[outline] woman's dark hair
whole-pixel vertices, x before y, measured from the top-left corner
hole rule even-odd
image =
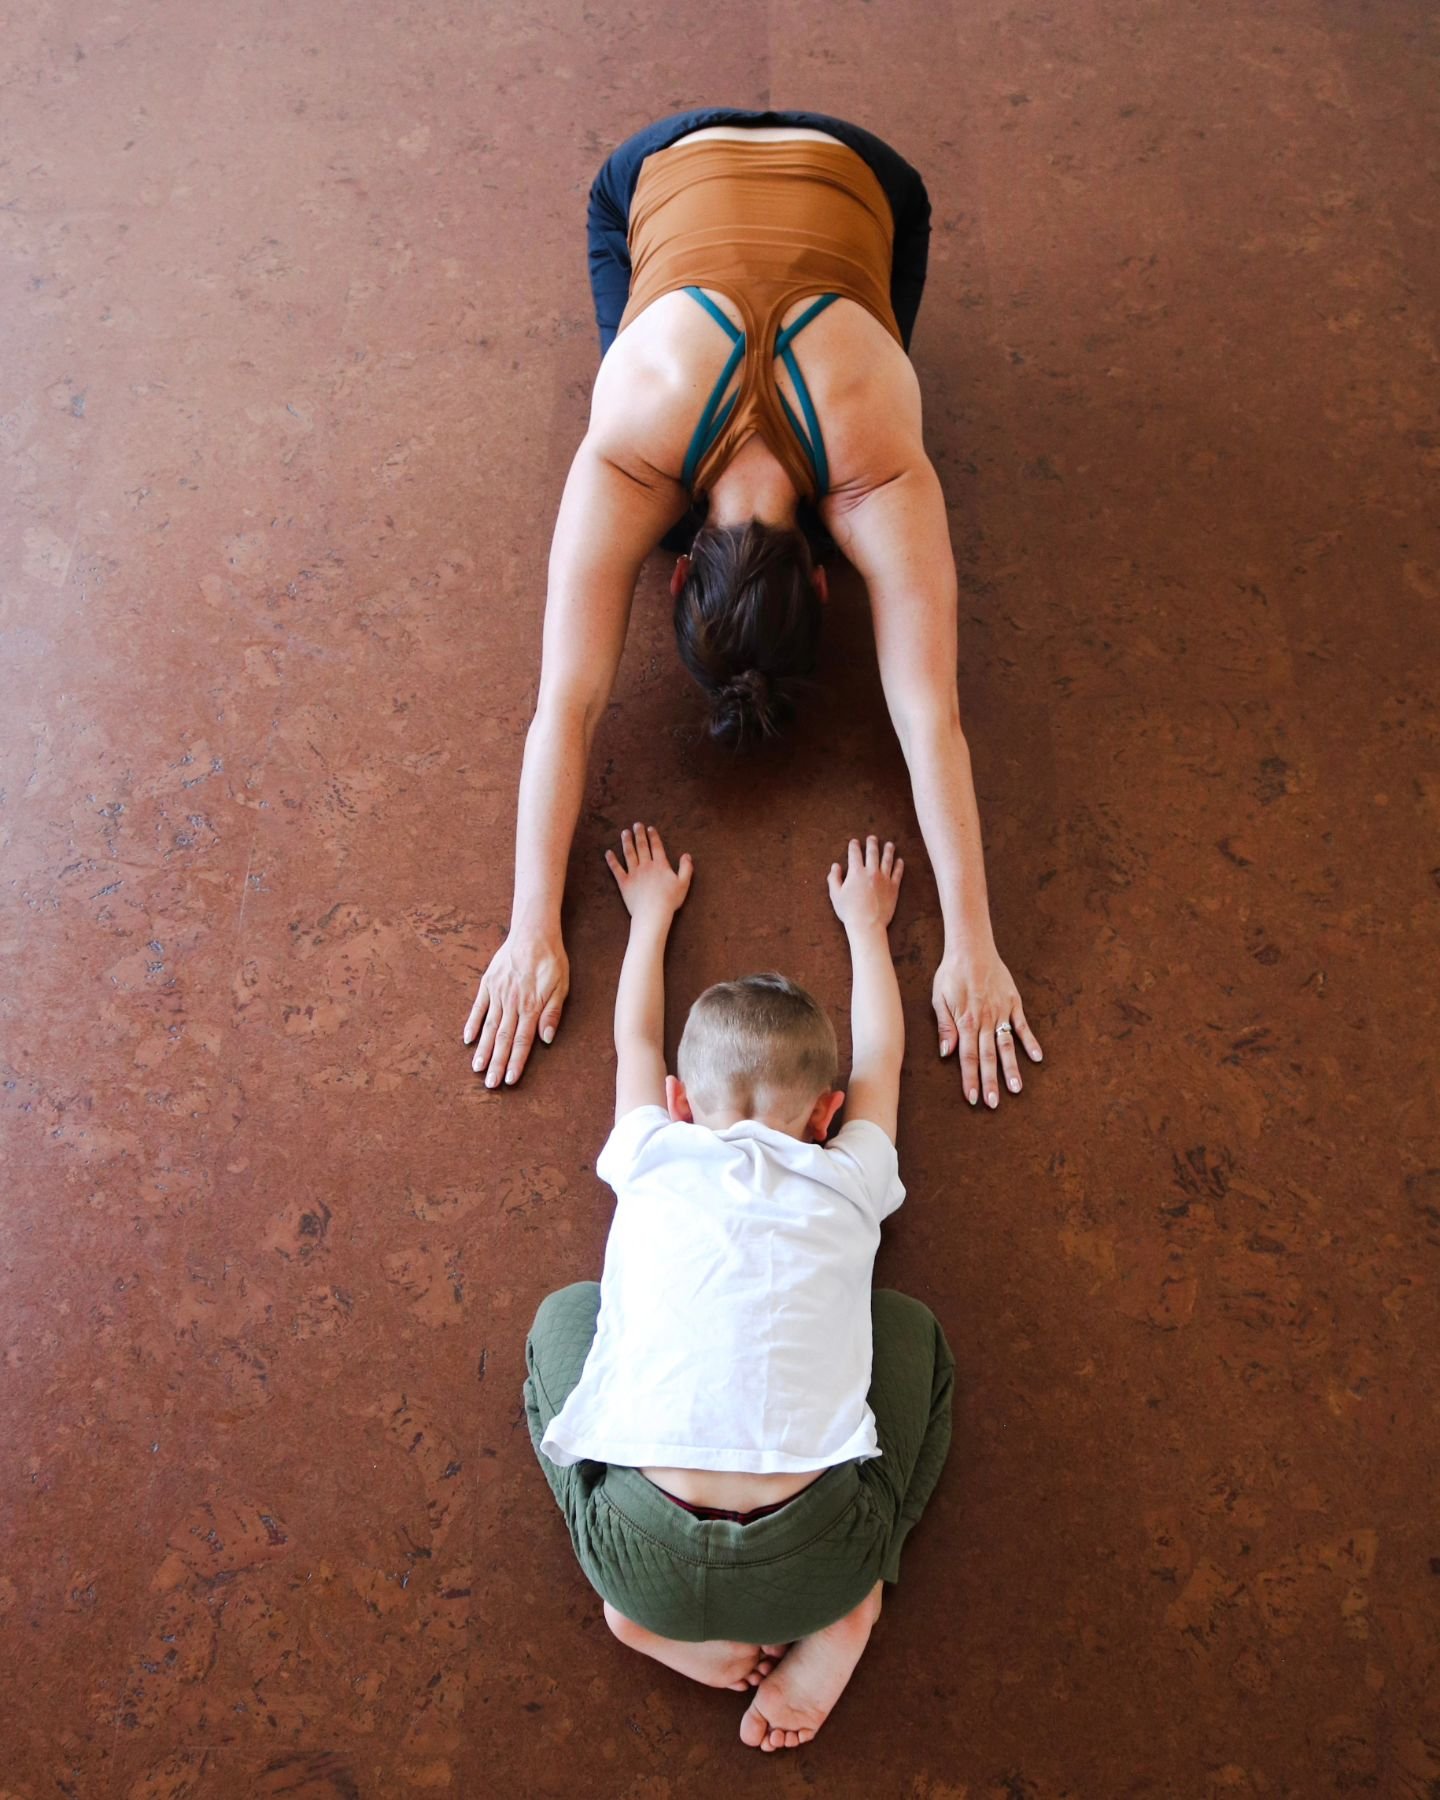
[[[711,698],[710,736],[736,748],[776,735],[793,713],[795,691],[816,665],[822,606],[814,585],[814,565],[809,544],[802,529],[752,520],[741,526],[703,526],[691,544],[689,573],[676,598],[674,617],[679,653],[690,673]]]

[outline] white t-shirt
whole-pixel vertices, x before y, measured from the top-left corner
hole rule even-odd
[[[867,1394],[872,1375],[871,1280],[881,1221],[904,1201],[894,1144],[874,1122],[853,1120],[825,1146],[800,1141],[755,1120],[744,1120],[722,1130],[670,1120],[663,1107],[640,1106],[619,1120],[595,1166],[617,1196],[604,1264],[597,1330],[579,1382],[544,1434],[540,1449],[558,1466],[589,1459],[633,1467],[646,1465],[751,1472],[799,1472],[881,1454]]]

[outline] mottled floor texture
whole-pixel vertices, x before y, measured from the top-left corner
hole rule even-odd
[[[3,285],[3,1350],[0,1793],[5,1799],[898,1796],[906,1800],[1420,1800],[1440,1793],[1436,1374],[1440,1140],[1435,1104],[1440,26],[1422,0],[1124,0],[537,6],[61,0],[8,10],[0,106]],[[651,116],[705,100],[819,107],[877,128],[926,172],[936,205],[931,278],[915,346],[961,574],[961,691],[985,818],[997,935],[1049,1054],[1021,1099],[976,1117],[935,1055],[927,1002],[939,918],[854,579],[837,581],[823,686],[787,748],[738,770],[701,744],[669,635],[662,559],[649,565],[573,857],[568,1019],[515,1093],[485,1094],[459,1044],[475,980],[508,917],[513,795],[535,679],[548,530],[594,372],[581,228],[587,180],[609,146]],[[545,1290],[598,1269],[608,1209],[592,1165],[609,1120],[609,1006],[625,933],[600,851],[640,811],[700,866],[672,951],[671,1024],[705,981],[778,964],[841,1007],[846,967],[820,877],[850,830],[894,830],[913,865],[895,935],[911,1029],[900,1146],[910,1193],[877,1270],[940,1312],[962,1373],[955,1454],[850,1695],[808,1750],[766,1759],[738,1744],[739,1696],[696,1689],[610,1641],[534,1463],[519,1410],[523,1332]]]

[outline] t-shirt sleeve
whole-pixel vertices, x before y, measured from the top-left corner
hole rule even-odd
[[[899,1178],[897,1148],[882,1127],[870,1120],[859,1119],[848,1123],[825,1145],[825,1152],[849,1172],[864,1192],[878,1219],[884,1219],[896,1210],[905,1199],[905,1189]]]
[[[596,1163],[596,1174],[617,1192],[634,1169],[647,1144],[657,1131],[669,1125],[671,1121],[666,1108],[656,1105],[642,1105],[623,1115],[616,1123]]]

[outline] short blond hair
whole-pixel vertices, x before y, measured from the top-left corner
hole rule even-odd
[[[678,1050],[677,1069],[693,1103],[710,1112],[730,1104],[748,1117],[781,1102],[800,1104],[834,1088],[838,1070],[838,1048],[833,1023],[811,995],[779,973],[764,973],[710,986],[692,1004]]]

